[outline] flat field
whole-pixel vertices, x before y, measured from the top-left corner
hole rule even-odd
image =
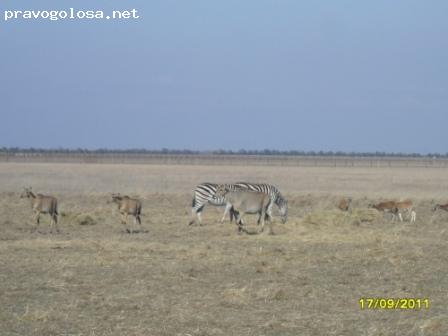
[[[1,163],[0,168],[0,335],[309,335],[448,335],[448,212],[432,211],[435,203],[448,203],[448,170],[440,168],[336,168],[237,166],[126,165]],[[289,201],[289,220],[284,225],[274,216],[274,234],[237,235],[235,224],[219,223],[223,208],[207,206],[203,214],[204,226],[189,226],[192,190],[197,183],[249,181],[271,183],[277,186]],[[49,217],[43,216],[38,231],[32,232],[32,211],[28,200],[18,198],[24,186],[32,186],[34,191],[56,196],[59,201],[61,234],[49,234]],[[142,198],[143,204],[143,230],[132,234],[124,233],[115,204],[108,203],[111,192],[119,192]],[[367,206],[382,199],[413,199],[417,215],[417,222],[393,222]],[[415,298],[416,309],[360,309],[361,298]],[[352,212],[340,212],[335,206],[341,197],[352,197]],[[254,216],[248,216],[249,230],[257,230]]]

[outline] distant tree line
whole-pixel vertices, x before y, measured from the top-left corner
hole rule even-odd
[[[164,148],[156,150],[148,149],[107,149],[103,148],[97,149],[87,149],[79,148],[75,149],[59,148],[52,149],[34,148],[4,147],[0,147],[0,153],[24,153],[49,154],[53,153],[68,154],[159,154],[182,155],[240,155],[289,156],[308,156],[331,157],[392,157],[415,158],[448,158],[448,153],[443,154],[439,153],[430,153],[426,154],[416,153],[398,153],[377,151],[375,152],[355,152],[333,151],[314,151],[292,150],[285,151],[268,149],[260,150],[249,150],[241,149],[236,151],[232,150],[223,150],[223,149],[207,151],[201,151],[185,149],[170,149]]]

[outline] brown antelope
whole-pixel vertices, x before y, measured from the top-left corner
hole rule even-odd
[[[266,193],[255,191],[251,191],[241,188],[231,190],[227,185],[219,185],[216,190],[216,196],[220,197],[224,197],[226,203],[230,205],[235,212],[238,229],[238,233],[244,232],[248,232],[242,228],[244,224],[243,217],[246,214],[260,214],[261,226],[260,232],[264,232],[265,220],[267,219],[269,223],[269,228],[268,233],[273,235],[272,228],[272,220],[268,209],[271,204],[271,197]]]
[[[342,211],[348,211],[350,207],[352,200],[351,198],[342,198],[338,204],[338,208]]]
[[[394,220],[397,215],[399,219],[402,223],[403,219],[402,213],[407,212],[410,214],[410,221],[415,223],[416,217],[416,213],[413,209],[413,203],[410,200],[400,201],[399,202],[393,201],[388,201],[377,203],[379,204],[370,205],[370,207],[374,208],[381,212],[386,213],[391,213]]]
[[[437,211],[435,210],[440,209],[447,211],[448,211],[448,203],[446,204],[436,204],[434,208],[433,207],[433,211]]]
[[[141,217],[140,219],[142,205],[140,200],[131,198],[129,196],[125,195],[116,194],[112,194],[112,202],[117,203],[119,211],[121,215],[121,223],[125,226],[128,233],[132,232],[127,226],[128,215],[134,216],[134,224],[138,223],[141,229]]]
[[[402,213],[406,212],[409,213],[410,217],[410,222],[415,222],[416,220],[416,213],[414,209],[413,208],[413,204],[411,200],[404,200],[406,201],[402,201],[396,202],[396,207],[400,221],[403,221]]]
[[[26,198],[30,199],[32,208],[35,215],[34,217],[35,221],[35,226],[33,232],[37,229],[40,222],[40,214],[49,214],[51,218],[51,234],[53,231],[53,227],[55,227],[57,232],[59,232],[58,223],[58,203],[56,198],[52,196],[47,196],[40,194],[34,194],[31,187],[25,188],[19,198]]]

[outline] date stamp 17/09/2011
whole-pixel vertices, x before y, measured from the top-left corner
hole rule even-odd
[[[386,298],[376,297],[374,298],[359,298],[359,305],[361,310],[373,309],[382,310],[413,310],[430,309],[430,300],[427,298]]]

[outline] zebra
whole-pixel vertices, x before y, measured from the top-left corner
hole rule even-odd
[[[236,215],[231,205],[226,202],[224,197],[215,195],[219,185],[214,183],[201,183],[195,188],[192,203],[192,219],[188,225],[192,225],[195,221],[196,217],[201,225],[202,220],[201,215],[205,205],[209,204],[217,206],[226,206],[221,222],[223,223],[228,212],[230,215],[230,220],[231,222]],[[262,192],[269,195],[271,199],[271,204],[268,210],[269,212],[269,216],[272,216],[272,204],[276,204],[278,206],[282,220],[282,223],[285,223],[287,219],[288,209],[288,203],[275,186],[267,184],[259,184],[253,183],[240,182],[232,184],[224,184],[224,186],[230,190],[234,190],[242,188],[254,191]],[[260,223],[260,217],[257,222]]]
[[[230,211],[230,220],[232,221],[234,213],[231,209],[231,205],[227,205],[224,197],[216,195],[217,187],[218,189],[219,184],[211,183],[205,182],[207,183],[202,183],[196,186],[193,197],[192,202],[192,218],[188,225],[192,225],[195,221],[196,216],[201,226],[202,221],[201,214],[206,204],[210,204],[216,206],[226,206],[226,208],[221,222],[223,222],[228,211]],[[234,185],[230,184],[224,184],[224,186],[232,190],[234,189]]]
[[[233,184],[237,187],[243,188],[254,191],[264,193],[269,195],[271,199],[271,203],[266,212],[272,218],[272,210],[273,204],[276,204],[279,210],[281,218],[283,224],[286,223],[288,215],[288,201],[282,196],[280,192],[274,185],[267,184],[240,182]],[[257,222],[260,223],[260,217]]]
[[[237,213],[235,221],[238,227],[238,233],[244,232],[249,233],[243,228],[244,222],[242,217],[246,214],[259,214],[259,218],[261,221],[261,226],[260,233],[263,232],[265,224],[265,220],[267,220],[269,224],[269,234],[273,234],[271,217],[266,212],[272,201],[268,194],[243,188],[237,188],[234,190],[230,190],[222,185],[217,187],[216,195],[223,196],[228,204],[231,204],[232,207]]]

